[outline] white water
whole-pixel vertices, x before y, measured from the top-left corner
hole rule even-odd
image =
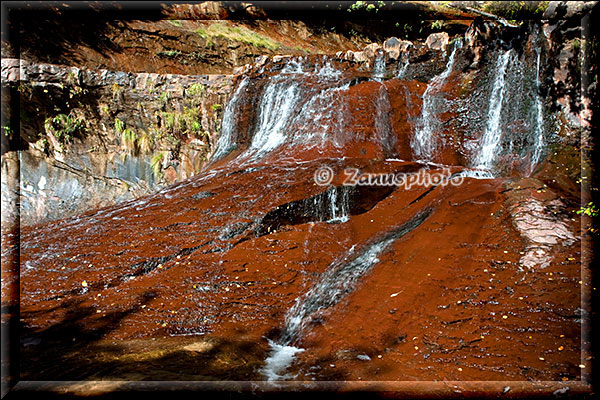
[[[407,52],[402,54],[402,64],[398,70],[397,69],[396,76],[398,78],[404,78],[405,75],[409,64],[409,53]]]
[[[481,140],[480,148],[474,162],[475,168],[487,170],[491,169],[494,161],[496,157],[502,136],[501,123],[501,114],[505,88],[505,81],[506,69],[512,54],[512,50],[509,50],[499,56],[496,63],[495,70],[495,76],[493,86],[488,104],[489,104],[488,114],[486,128]]]
[[[438,129],[439,123],[437,116],[439,110],[437,108],[437,99],[435,95],[441,88],[452,71],[454,64],[456,52],[458,48],[462,47],[462,43],[459,39],[455,44],[447,63],[445,70],[439,75],[433,78],[425,91],[423,95],[423,103],[421,116],[417,124],[416,132],[411,142],[411,146],[417,157],[423,160],[432,160],[436,146],[435,134]]]
[[[536,127],[535,134],[536,138],[535,145],[530,165],[529,174],[532,173],[535,166],[539,162],[544,145],[544,131],[543,110],[542,101],[539,94],[540,86],[540,81],[539,77],[540,69],[540,61],[541,53],[539,49],[538,48],[537,52],[536,81],[536,86],[537,94],[535,103],[536,105]]]
[[[376,81],[380,81],[385,77],[386,69],[385,57],[383,53],[381,52],[375,57],[372,73],[373,76]]]
[[[329,205],[329,209],[331,217],[327,222],[347,222],[349,219],[349,193],[347,188],[343,187],[340,188],[336,187],[332,187],[328,192],[327,198]]]
[[[424,210],[410,221],[371,244],[359,255],[354,254],[355,249],[354,245],[348,252],[349,256],[342,260],[332,263],[323,274],[317,283],[306,294],[297,298],[294,306],[286,313],[285,324],[279,343],[268,342],[273,349],[262,372],[270,379],[276,379],[286,375],[282,375],[292,362],[295,353],[303,350],[292,346],[292,342],[298,339],[308,325],[322,311],[335,305],[347,294],[353,291],[361,277],[370,271],[373,266],[379,262],[378,258],[387,247],[424,221],[429,214],[431,210]]]
[[[393,153],[395,142],[395,137],[392,133],[391,125],[390,121],[391,107],[389,100],[388,89],[384,84],[381,84],[376,101],[375,110],[375,136],[377,139],[377,143],[381,144],[385,157]]]
[[[225,108],[222,124],[221,133],[217,142],[216,149],[212,159],[217,160],[226,155],[232,148],[234,144],[235,126],[235,115],[237,111],[237,105],[242,93],[244,93],[249,80],[246,76],[240,83]]]
[[[345,84],[339,87],[328,88],[319,92],[306,102],[292,123],[295,143],[301,143],[305,145],[314,144],[316,138],[316,143],[322,146],[329,141],[339,148],[343,146],[345,142],[344,117],[346,110],[343,92],[348,89],[349,84]]]
[[[266,84],[259,106],[259,119],[257,128],[248,151],[251,155],[253,160],[259,159],[265,154],[273,150],[284,142],[288,133],[285,129],[289,121],[293,118],[295,107],[300,99],[300,87],[296,81],[279,79],[274,79]]]
[[[479,179],[493,179],[495,178],[493,174],[488,171],[484,170],[470,169],[466,169],[460,172],[455,176],[459,177],[463,177]]]
[[[268,341],[271,348],[269,355],[265,361],[265,365],[260,371],[265,375],[268,381],[288,379],[292,378],[292,376],[288,374],[284,374],[285,371],[292,362],[296,354],[305,350],[303,349],[292,346],[281,345],[269,340]]]
[[[313,207],[317,212],[317,217],[319,221],[325,221],[331,223],[343,223],[349,220],[350,205],[349,200],[349,187],[340,187],[332,186],[321,195],[313,198]]]

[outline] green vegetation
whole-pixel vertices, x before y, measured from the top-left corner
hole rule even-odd
[[[121,134],[123,132],[124,128],[124,122],[117,118],[115,118],[114,126],[117,133],[117,134]]]
[[[435,30],[440,30],[443,28],[444,24],[445,23],[441,20],[436,20],[431,23],[431,28]]]
[[[523,20],[531,18],[540,18],[549,5],[549,1],[486,1],[481,5],[481,10],[504,18],[511,22],[515,22],[518,20]]]
[[[357,1],[352,4],[351,4],[347,10],[349,12],[358,11],[363,9],[369,12],[375,11],[376,13],[380,10],[379,9],[385,6],[385,2],[383,1],[375,1],[371,2],[363,1]]]
[[[53,135],[61,145],[71,142],[76,135],[84,133],[87,129],[87,124],[83,118],[70,113],[69,115],[65,114],[59,114],[54,117],[50,117],[46,118],[44,125],[47,134]],[[57,150],[62,151],[62,147]]]
[[[35,147],[39,149],[40,151],[47,152],[48,148],[48,142],[47,138],[42,138],[35,142]]]
[[[3,130],[5,136],[8,137],[12,135],[13,133],[13,131],[11,127],[9,126],[3,126],[2,130]]]
[[[164,51],[161,51],[157,52],[157,55],[161,57],[174,58],[178,56],[182,55],[181,51],[177,50],[168,50]]]
[[[185,91],[187,95],[194,97],[204,94],[206,89],[205,88],[202,84],[197,83],[189,86]]]
[[[182,26],[182,24],[181,20],[168,20],[168,22],[175,26],[180,27]]]
[[[159,134],[168,136],[179,137],[185,135],[206,136],[206,132],[203,132],[201,122],[202,118],[200,109],[196,107],[186,107],[183,112],[161,112],[162,124],[159,130]]]
[[[124,90],[124,89],[122,86],[115,82],[112,86],[112,93],[113,101],[117,101],[118,100],[122,97]]]
[[[151,167],[154,175],[157,180],[161,178],[162,174],[162,163],[164,159],[164,154],[165,153],[161,152],[157,154],[151,159]]]
[[[129,128],[124,128],[121,133],[122,137],[123,144],[125,149],[133,153],[136,153],[137,147],[137,143],[138,139],[137,135],[134,130],[133,130]]]
[[[577,212],[577,214],[582,214],[587,215],[593,217],[597,217],[598,215],[598,211],[597,207],[592,203],[594,202],[589,202],[587,206],[585,207],[581,207]]]
[[[100,106],[100,111],[103,115],[107,116],[110,115],[110,109],[108,105],[105,104]]]
[[[153,151],[154,143],[154,136],[150,133],[144,130],[138,135],[135,130],[127,127],[124,122],[117,118],[116,118],[114,123],[115,131],[116,133],[121,135],[123,146],[124,149],[133,154],[145,153],[149,153]]]
[[[221,23],[214,23],[205,28],[198,28],[195,32],[205,39],[209,40],[212,38],[219,37],[248,44],[257,47],[263,47],[271,50],[275,50],[279,48],[281,44],[269,38],[259,34],[245,27],[232,26]]]
[[[212,110],[215,111],[219,111],[223,108],[222,107],[220,104],[212,104],[211,107]]]

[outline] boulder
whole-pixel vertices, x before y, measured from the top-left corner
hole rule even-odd
[[[256,67],[260,67],[264,66],[267,62],[269,58],[265,55],[261,55],[255,59],[255,65]]]
[[[349,50],[343,54],[342,57],[344,59],[350,61],[355,61],[355,52],[351,50]]]
[[[542,18],[545,20],[568,19],[576,16],[581,17],[592,9],[598,2],[592,1],[551,1],[544,13]]]
[[[449,37],[448,33],[444,32],[436,33],[431,34],[427,37],[426,42],[427,47],[433,50],[444,50],[449,42]]]
[[[365,53],[365,51],[360,51],[362,52],[355,52],[353,53],[354,57],[354,61],[361,63],[369,60],[369,58]]]
[[[394,37],[389,37],[383,44],[383,50],[387,53],[389,58],[394,60],[398,59],[401,53],[406,52],[409,48],[413,46],[412,42],[403,40],[399,40],[398,38]]]
[[[375,43],[371,43],[364,48],[363,51],[364,56],[368,59],[374,58],[376,56],[377,52],[381,47],[379,44]]]

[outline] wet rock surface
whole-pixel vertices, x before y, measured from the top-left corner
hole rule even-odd
[[[552,110],[539,85],[554,74],[543,66],[549,50],[539,43],[541,28],[524,27],[523,43],[515,44],[512,27],[498,32],[485,24],[472,28],[470,37],[433,49],[424,44],[393,40],[331,55],[265,57],[239,70],[223,112],[221,130],[212,158],[198,174],[144,196],[72,217],[2,233],[2,299],[8,299],[17,282],[10,269],[17,257],[20,268],[21,380],[252,380],[283,379],[303,381],[513,381],[503,393],[516,392],[519,382],[580,381],[589,359],[580,360],[587,313],[581,295],[588,270],[582,223],[575,215],[581,195],[577,140],[583,132],[565,116],[566,110]],[[349,169],[362,173],[420,176],[420,185],[343,185]],[[498,42],[484,49],[480,37],[500,34]],[[457,178],[454,185],[436,179],[441,175]],[[326,183],[314,181],[327,166]],[[484,153],[493,154],[488,163],[478,163]],[[447,42],[443,34],[434,43]],[[12,315],[3,311],[3,322]]]

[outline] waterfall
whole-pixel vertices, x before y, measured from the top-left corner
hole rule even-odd
[[[350,213],[349,188],[343,186],[341,187],[331,186],[328,190],[321,195],[314,197],[312,206],[314,209],[318,220],[331,223],[342,223],[348,221]]]
[[[400,78],[398,79],[404,78],[405,75],[409,64],[409,54],[410,53],[406,52],[402,54],[402,63],[400,67],[397,71],[396,74],[396,78]]]
[[[385,76],[386,70],[386,66],[385,57],[383,53],[384,52],[379,52],[374,61],[373,69],[372,74],[375,80],[377,81],[381,81]]]
[[[327,222],[347,222],[349,219],[349,195],[347,187],[335,187],[335,186],[329,189],[327,199],[328,199],[329,213],[330,218]]]
[[[334,135],[344,127],[342,123],[344,111],[343,102],[339,93],[349,87],[349,83],[340,86],[326,87],[338,84],[343,72],[334,67],[325,55],[321,60],[317,60],[313,66],[304,65],[302,57],[289,59],[278,74],[271,77],[264,87],[259,102],[257,123],[247,154],[248,161],[254,161],[284,144],[306,144],[316,137],[320,137],[319,144],[331,139],[338,148],[343,144],[343,135]],[[308,78],[319,83],[314,87],[306,84]],[[330,131],[336,129],[335,133]]]
[[[235,123],[235,117],[238,102],[248,83],[248,79],[246,76],[240,83],[234,92],[225,109],[222,122],[221,133],[217,142],[216,149],[212,159],[215,161],[223,157],[231,151],[235,144],[234,142],[235,138],[234,137],[236,132]]]
[[[384,84],[381,84],[376,101],[375,108],[375,136],[382,147],[385,158],[389,156],[394,152],[393,146],[395,145],[394,137],[392,133],[390,120],[391,106],[389,101],[388,90]]]
[[[259,115],[257,127],[250,146],[249,152],[253,160],[259,159],[265,154],[271,151],[283,143],[288,135],[286,128],[293,117],[295,109],[300,99],[300,86],[295,80],[287,79],[280,79],[283,75],[278,75],[265,85],[259,107]]]
[[[502,105],[504,97],[506,68],[510,59],[512,54],[512,49],[499,56],[496,63],[495,70],[495,76],[491,93],[489,100],[489,107],[486,128],[482,138],[480,148],[474,162],[475,168],[489,170],[492,166],[498,151],[502,135],[501,124],[501,117]]]
[[[325,89],[310,98],[303,106],[291,125],[294,127],[294,143],[299,143],[307,145],[317,139],[319,144],[323,146],[326,141],[332,142],[336,147],[342,147],[345,141],[344,120],[344,116],[346,113],[345,102],[341,94],[348,89],[349,84],[347,83],[341,86]]]
[[[543,113],[542,100],[540,94],[540,64],[541,52],[538,48],[537,53],[536,78],[536,85],[537,95],[535,100],[536,108],[536,118],[535,141],[535,146],[530,165],[529,174],[532,173],[535,166],[539,162],[544,145],[544,126]]]
[[[360,279],[372,269],[379,261],[378,257],[394,242],[421,224],[431,213],[431,209],[425,209],[410,220],[377,240],[366,246],[362,252],[350,259],[332,263],[313,287],[304,295],[298,298],[294,306],[286,313],[285,324],[279,343],[271,342],[271,353],[268,359],[272,361],[266,365],[262,372],[271,380],[285,378],[279,374],[285,371],[288,367],[279,362],[283,359],[287,360],[289,365],[293,359],[293,353],[303,350],[292,346],[293,342],[298,339],[313,317],[320,312],[337,304],[346,295],[352,292]],[[267,369],[276,365],[277,371]],[[288,356],[292,352],[292,357]]]
[[[454,65],[456,50],[462,46],[462,41],[458,40],[455,43],[445,69],[441,74],[433,78],[423,95],[423,103],[421,116],[417,124],[416,132],[411,142],[411,146],[417,156],[423,160],[427,161],[432,159],[436,144],[434,135],[438,129],[439,123],[437,116],[438,111],[437,107],[438,103],[437,99],[435,95],[442,87],[445,81],[452,71]]]

